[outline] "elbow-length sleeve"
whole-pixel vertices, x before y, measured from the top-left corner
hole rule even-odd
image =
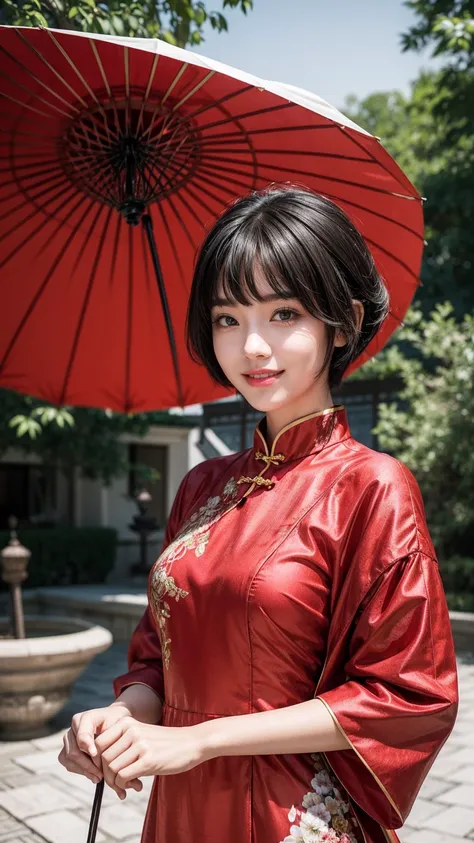
[[[142,684],[151,688],[163,702],[164,698],[164,681],[161,644],[159,633],[152,618],[149,604],[132,635],[128,651],[128,672],[116,678],[113,683],[114,693],[116,699],[125,688],[134,684]],[[162,553],[175,537],[183,518],[183,505],[185,497],[186,475],[179,488],[168,519],[163,545],[160,553]]]
[[[386,829],[400,828],[409,813],[423,781],[454,725],[458,702],[458,690],[455,654],[447,604],[436,560],[418,550],[391,564],[379,577],[362,603],[354,624],[348,647],[348,657],[344,666],[347,681],[318,695],[353,748],[326,754],[328,762],[356,804]]]

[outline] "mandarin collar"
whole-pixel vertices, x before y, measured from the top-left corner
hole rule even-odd
[[[275,465],[307,456],[320,451],[327,447],[350,437],[350,430],[346,410],[343,405],[338,405],[297,419],[284,427],[277,435],[270,449],[264,435],[266,419],[261,420],[256,427],[254,434],[253,450],[255,459],[260,460],[267,456]]]

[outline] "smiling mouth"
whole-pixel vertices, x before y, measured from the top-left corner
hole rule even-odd
[[[243,374],[248,383],[253,386],[267,386],[273,384],[280,377],[284,370],[273,372],[272,371],[255,373],[249,373]]]

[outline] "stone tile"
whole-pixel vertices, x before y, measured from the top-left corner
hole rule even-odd
[[[37,777],[32,773],[18,768],[18,772],[10,774],[1,781],[6,785],[3,789],[8,790],[18,788],[30,784],[37,783]]]
[[[423,784],[418,797],[427,800],[435,800],[441,793],[445,792],[452,787],[452,782],[439,779],[434,776],[429,775]]]
[[[99,830],[104,831],[115,839],[121,841],[132,835],[140,836],[143,825],[144,818],[139,812],[121,802],[115,806],[105,808],[101,813],[99,821]]]
[[[63,736],[67,730],[65,729],[60,730],[60,731],[45,737],[32,740],[31,743],[35,749],[44,751],[47,750],[52,750],[57,748],[59,752],[63,745]]]
[[[430,775],[442,779],[460,767],[472,763],[472,749],[466,748],[458,749],[458,751],[447,755],[440,753],[430,770]]]
[[[424,821],[423,825],[428,828],[443,834],[443,842],[446,838],[446,834],[450,834],[454,836],[464,837],[474,830],[474,809],[456,806],[446,809],[434,816],[428,818]]]
[[[439,802],[451,805],[457,805],[472,808],[474,805],[474,794],[472,785],[462,784],[437,797]]]
[[[397,834],[400,840],[400,843],[412,843],[416,838],[412,835],[420,833],[416,830],[407,825],[402,828],[397,830]]]
[[[418,797],[415,802],[413,807],[408,817],[408,824],[416,828],[423,826],[429,818],[443,811],[443,805],[437,804],[420,797]]]
[[[30,753],[33,751],[33,744],[29,741],[22,741],[16,742],[10,741],[0,741],[0,756],[7,757],[12,757],[15,755]]]
[[[68,809],[81,807],[81,803],[73,797],[46,784],[38,783],[0,792],[0,805],[16,818],[23,819],[40,814]]]
[[[456,836],[423,828],[424,829],[413,830],[404,838],[400,838],[403,843],[463,843],[461,842],[467,838],[463,838]],[[400,836],[400,830],[397,830],[397,834]]]
[[[37,832],[48,843],[84,843],[87,838],[89,823],[70,811],[66,810],[61,810],[39,816],[27,818],[25,822],[32,830]],[[99,829],[96,839],[96,843],[101,843],[106,839]]]
[[[15,832],[19,834],[25,827],[17,820],[4,810],[0,808],[0,842],[10,838]]]
[[[447,775],[446,778],[449,783],[454,782],[466,784],[474,785],[474,764],[466,765],[456,769]],[[473,762],[474,760],[474,753],[473,755]],[[473,802],[474,800],[474,794],[473,796]]]
[[[46,769],[56,765],[60,766],[58,760],[58,750],[51,750],[46,752],[42,752],[38,751],[34,754],[15,757],[14,762],[25,769],[35,773],[39,773]]]
[[[24,828],[19,835],[15,835],[12,837],[8,837],[4,842],[0,835],[0,840],[4,843],[44,843],[44,838],[38,835],[32,831]]]
[[[43,773],[48,776],[51,786],[55,786],[59,782],[65,787],[77,797],[84,793],[89,800],[93,799],[95,785],[86,777],[78,774],[71,773],[61,765],[58,764],[53,767],[47,768]]]

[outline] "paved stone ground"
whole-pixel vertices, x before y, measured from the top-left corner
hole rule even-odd
[[[36,740],[14,743],[0,742],[0,843],[86,843],[88,825],[94,790],[94,786],[82,777],[69,774],[56,761],[63,733],[75,711],[108,704],[111,700],[111,684],[113,677],[125,671],[126,644],[115,644],[108,652],[98,656],[76,684],[71,702],[54,724],[50,734]],[[474,658],[464,656],[459,659],[461,703],[458,719],[452,735],[432,768],[405,826],[399,833],[401,843],[459,843],[463,840],[474,840]],[[138,843],[152,779],[144,779],[145,790],[140,794],[130,791],[122,803],[110,789],[105,790],[97,843]]]

